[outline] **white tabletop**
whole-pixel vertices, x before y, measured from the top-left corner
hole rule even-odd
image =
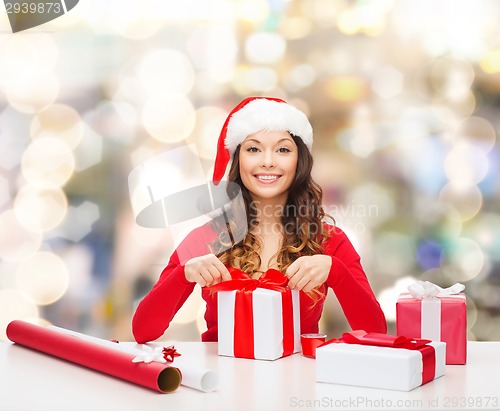
[[[408,392],[353,387],[315,382],[315,361],[297,354],[274,361],[261,361],[217,356],[217,343],[175,342],[176,347],[185,360],[216,371],[220,380],[218,390],[209,394],[182,386],[171,394],[162,394],[11,343],[0,343],[0,411],[49,411],[104,410],[108,411],[145,410],[286,410],[313,409],[336,410],[353,408],[357,410],[378,409],[406,410],[469,409],[500,409],[500,342],[469,342],[468,364],[464,366],[456,365],[446,366],[446,375],[432,382]]]

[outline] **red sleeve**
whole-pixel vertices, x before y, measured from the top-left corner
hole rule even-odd
[[[172,319],[193,291],[196,283],[187,281],[184,272],[184,264],[190,258],[207,254],[210,252],[207,244],[213,236],[213,232],[207,225],[192,231],[182,242],[172,255],[168,264],[162,272],[158,281],[152,289],[138,305],[132,321],[132,330],[135,340],[139,343],[144,343],[160,338],[169,326]]]
[[[145,343],[161,337],[170,324],[171,320],[192,292],[196,283],[191,283],[186,280],[184,274],[184,267],[179,264],[175,252],[169,263],[162,273],[157,283],[146,297],[139,304],[132,320],[132,329],[135,340],[139,343]]]
[[[328,286],[332,288],[352,329],[357,330],[361,329],[370,332],[387,333],[387,326],[385,317],[367,279],[360,262],[360,257],[343,231],[336,227],[331,229],[331,236],[325,247],[325,254],[332,256],[332,264],[328,278],[326,282]]]

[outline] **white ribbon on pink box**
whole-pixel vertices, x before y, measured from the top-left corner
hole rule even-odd
[[[419,281],[408,286],[409,294],[400,294],[398,301],[414,299],[420,300],[420,335],[407,335],[410,337],[414,337],[432,340],[433,341],[443,341],[442,336],[442,320],[441,316],[442,312],[442,298],[450,298],[459,300],[463,300],[465,305],[466,296],[461,292],[466,288],[463,284],[457,283],[447,288],[443,288],[429,281]],[[398,333],[405,335],[408,333],[407,328],[408,325],[406,320],[404,325],[400,325],[399,308],[397,322]],[[458,363],[454,361],[448,362],[450,352],[447,354],[447,363]]]

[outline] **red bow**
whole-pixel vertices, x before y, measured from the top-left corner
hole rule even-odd
[[[231,291],[236,290],[245,292],[249,292],[253,291],[257,288],[263,288],[280,291],[286,287],[288,283],[288,277],[287,277],[279,271],[275,269],[269,269],[257,279],[253,279],[250,275],[238,269],[230,267],[228,269],[232,279],[227,281],[222,282],[209,287],[208,288],[211,292],[222,291]]]
[[[334,343],[342,343],[366,345],[408,349],[413,350],[418,350],[422,347],[426,346],[432,340],[409,338],[402,336],[394,336],[386,334],[376,333],[368,333],[363,330],[356,330],[348,333],[344,333],[340,339],[330,339],[321,345],[326,345]]]
[[[163,357],[169,362],[173,362],[175,357],[181,356],[181,354],[176,351],[175,346],[171,346],[162,349]]]
[[[282,293],[283,340],[283,356],[292,354],[294,349],[294,329],[292,320],[293,314],[293,307],[291,291],[287,286],[289,278],[279,271],[271,268],[264,273],[258,279],[254,279],[244,272],[232,267],[228,267],[229,271],[231,275],[232,279],[207,287],[211,292],[222,291],[232,291],[236,290],[235,311],[234,316],[239,320],[234,323],[234,354],[236,357],[249,358],[254,358],[254,344],[253,309],[252,292],[258,288],[264,288]]]

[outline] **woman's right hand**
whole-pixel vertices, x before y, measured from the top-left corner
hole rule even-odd
[[[187,281],[198,283],[201,287],[210,286],[224,281],[231,280],[231,276],[226,266],[213,254],[209,254],[202,256],[193,258],[187,261],[184,268],[185,277]]]

